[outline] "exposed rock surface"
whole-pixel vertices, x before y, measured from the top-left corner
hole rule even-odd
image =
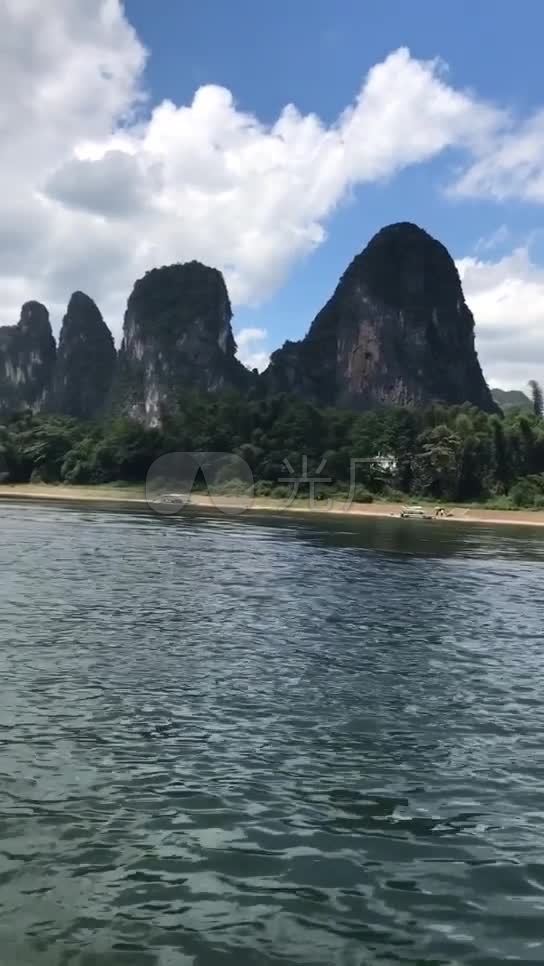
[[[164,411],[174,409],[182,393],[187,390],[216,391],[231,387],[243,390],[248,386],[251,375],[235,357],[236,347],[231,326],[232,313],[228,294],[222,274],[217,270],[193,261],[152,270],[136,283],[128,301],[119,360],[119,371],[116,395],[126,413],[152,426],[160,422]]]
[[[17,325],[0,327],[0,415],[28,408],[38,411],[46,407],[55,366],[56,348],[47,310],[40,302],[31,301],[22,306],[20,321]]]
[[[82,292],[76,292],[71,297],[60,333],[55,374],[54,407],[64,414],[83,419],[93,418],[101,413],[108,404],[116,360],[116,352],[112,335],[94,301]]]
[[[490,412],[498,409],[482,375],[474,343],[474,319],[465,302],[456,266],[444,246],[415,225],[403,223],[383,228],[348,268],[329,302],[317,316],[301,342],[288,342],[273,354],[269,368],[260,378],[239,363],[231,325],[231,306],[222,273],[195,261],[154,269],[137,281],[128,301],[122,345],[117,357],[111,334],[93,300],[79,291],[72,296],[64,319],[57,353],[46,307],[34,301],[24,304],[19,325],[0,328],[0,416],[23,408],[50,409],[80,418],[92,418],[113,407],[150,426],[158,425],[167,411],[174,410],[185,391],[215,392],[233,387],[245,393],[253,388],[261,395],[290,391],[319,404],[363,409],[387,404],[414,405],[471,403]]]
[[[367,247],[348,267],[331,299],[316,317],[302,342],[288,342],[273,354],[264,381],[269,392],[295,392],[322,405],[338,405],[362,409],[383,404],[427,404],[437,401],[449,404],[459,404],[468,401],[487,411],[495,411],[496,407],[482,374],[474,344],[474,319],[465,302],[457,269],[446,248],[420,228],[410,223],[400,223],[386,227],[376,234]]]

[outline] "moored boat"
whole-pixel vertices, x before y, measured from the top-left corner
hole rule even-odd
[[[402,518],[411,519],[433,520],[433,515],[427,511],[421,506],[415,505],[413,506],[406,506],[402,508],[400,515]]]

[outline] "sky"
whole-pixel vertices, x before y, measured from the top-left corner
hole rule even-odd
[[[47,304],[57,333],[71,292],[81,289],[94,298],[119,343],[126,300],[136,279],[155,266],[196,259],[223,270],[234,307],[233,325],[242,361],[263,368],[270,352],[285,340],[302,337],[350,262],[381,226],[398,221],[414,221],[446,245],[457,263],[467,301],[476,319],[476,344],[488,383],[505,388],[525,388],[530,378],[544,379],[544,94],[541,65],[544,7],[541,0],[438,3],[427,0],[277,0],[273,5],[240,0],[47,0],[0,0],[0,323],[16,323],[23,302],[35,298]]]

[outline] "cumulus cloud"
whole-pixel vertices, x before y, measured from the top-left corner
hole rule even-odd
[[[522,123],[511,122],[509,129],[500,132],[490,139],[483,150],[477,151],[477,158],[462,175],[454,186],[453,191],[461,196],[487,197],[500,201],[512,198],[516,198],[538,203],[544,203],[544,111],[540,111]]]
[[[486,193],[500,198],[512,193],[543,201],[544,113],[518,123],[504,111],[454,87],[441,61],[419,61],[401,48],[370,69],[351,102],[330,125],[287,104],[274,121],[266,124],[236,103],[231,92],[214,84],[201,87],[187,105],[167,100],[152,107],[146,99],[143,76],[147,52],[128,21],[122,0],[2,0],[0,7],[0,275],[0,322],[16,320],[21,302],[31,297],[45,301],[58,324],[71,291],[82,288],[95,298],[118,338],[127,294],[136,278],[155,265],[197,258],[224,271],[234,305],[261,303],[277,289],[297,261],[325,240],[327,219],[358,185],[390,178],[407,166],[425,162],[450,148],[465,152],[469,166],[456,183],[457,193]],[[537,336],[541,272],[523,249],[496,263],[475,258],[462,260],[468,294],[478,319],[482,357],[497,376],[499,339],[524,327],[524,337],[512,337],[513,355]],[[238,335],[241,356],[249,365],[264,366],[268,353],[265,332],[243,329]]]
[[[88,281],[99,297],[104,294],[95,262],[102,248],[93,244],[93,219],[74,220],[68,208],[44,197],[40,191],[54,171],[73,157],[78,144],[88,138],[107,139],[119,125],[135,123],[135,112],[144,99],[139,83],[147,55],[117,0],[53,0],[46,5],[35,0],[2,0],[0,7],[0,187],[0,322],[16,320],[22,300],[39,297],[59,313],[69,294],[55,285],[55,267],[79,261],[78,245],[82,237],[89,239],[81,287]]]
[[[117,0],[54,0],[46,6],[37,0],[3,0],[0,9],[0,133],[2,139],[2,168],[10,164],[10,173],[18,180],[31,179],[27,186],[36,185],[36,177],[64,156],[69,157],[79,139],[108,137],[113,126],[129,119],[141,96],[139,84],[146,54]]]
[[[238,349],[237,356],[248,368],[263,371],[268,365],[270,357],[270,351],[266,345],[268,335],[267,330],[260,328],[244,328],[235,333],[235,338]]]
[[[110,155],[138,158],[138,165],[125,172],[127,192],[131,175],[149,202],[145,210],[132,210],[133,217],[141,216],[147,237],[156,240],[156,258],[194,257],[211,262],[224,271],[234,303],[255,303],[273,293],[295,261],[318,245],[325,238],[325,221],[353,185],[390,176],[407,165],[426,160],[450,145],[481,145],[500,121],[500,113],[445,85],[439,62],[419,63],[405,50],[398,50],[370,71],[355,102],[329,127],[315,115],[302,116],[294,105],[287,105],[273,125],[266,125],[237,106],[229,90],[210,84],[199,89],[190,105],[158,104],[145,125],[116,132],[108,139],[77,145],[77,157],[52,177],[56,198],[75,207],[88,207],[89,194],[94,200],[98,183],[102,203],[108,199]]]
[[[146,209],[148,197],[153,195],[150,173],[144,172],[137,158],[125,152],[112,150],[106,152],[101,160],[83,159],[72,159],[52,174],[45,186],[45,192],[49,197],[77,210],[85,211],[113,219],[120,217],[130,218],[132,214],[140,214]]]
[[[476,319],[477,347],[488,382],[501,388],[525,388],[530,377],[544,382],[544,268],[533,261],[528,247],[519,247],[496,261],[472,257],[461,258],[457,263],[466,298]]]
[[[357,184],[392,176],[407,165],[423,162],[451,145],[480,152],[504,120],[501,112],[450,86],[439,61],[419,62],[403,49],[393,53],[368,73],[354,101],[328,126],[315,114],[302,115],[294,105],[287,105],[273,123],[267,125],[237,105],[228,89],[210,85],[200,88],[188,105],[164,101],[149,110],[142,81],[146,53],[118,0],[4,0],[0,6],[0,130],[2,134],[0,216],[5,247],[0,258],[0,310],[5,322],[17,315],[19,298],[38,297],[48,302],[54,315],[61,313],[72,286],[90,291],[118,335],[125,301],[134,279],[155,265],[194,257],[224,270],[234,304],[258,303],[275,291],[297,260],[323,241],[328,217]]]

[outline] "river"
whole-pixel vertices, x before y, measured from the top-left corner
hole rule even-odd
[[[544,950],[544,537],[538,530],[390,520],[254,516],[237,519],[188,511],[180,518],[75,507],[4,504],[0,506],[0,963],[4,966],[318,966],[543,963]]]

